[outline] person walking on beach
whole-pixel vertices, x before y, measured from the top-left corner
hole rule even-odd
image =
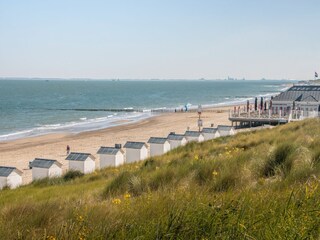
[[[70,151],[70,146],[68,144],[66,148],[67,155],[69,155]]]

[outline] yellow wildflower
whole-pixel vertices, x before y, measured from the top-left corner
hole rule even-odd
[[[121,200],[118,198],[115,199],[114,200],[113,198],[112,203],[117,205],[120,204],[121,204]]]
[[[212,173],[213,176],[217,176],[218,174],[218,173],[215,169]]]
[[[196,160],[200,159],[199,158],[198,155],[195,155],[194,158]]]
[[[128,193],[126,193],[125,195],[124,193],[124,198],[127,199],[128,199],[132,196]]]
[[[85,221],[84,220],[83,216],[79,215],[77,219],[79,222]]]

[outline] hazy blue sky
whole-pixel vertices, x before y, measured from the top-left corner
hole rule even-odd
[[[320,0],[170,0],[116,0],[112,1],[94,0],[0,0],[0,77],[79,77],[102,78],[186,78],[191,79],[204,78],[213,79],[231,76],[239,78],[258,79],[263,77],[277,79],[286,78],[303,79],[312,78],[315,70],[320,72]]]

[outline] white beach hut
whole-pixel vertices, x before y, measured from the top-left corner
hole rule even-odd
[[[216,137],[220,137],[220,136],[219,132],[217,128],[203,128],[202,131],[203,137],[204,135],[204,140],[208,140],[218,138]]]
[[[83,153],[71,152],[66,159],[67,160],[69,161],[69,170],[72,170],[79,171],[85,174],[95,171],[95,157],[89,153]]]
[[[173,132],[171,132],[168,136],[167,138],[170,144],[170,149],[172,149],[176,148],[180,146],[183,146],[187,144],[187,140],[185,136],[181,134],[176,134]]]
[[[30,169],[32,169],[32,180],[36,180],[46,178],[56,177],[60,177],[62,174],[62,164],[56,160],[46,159],[40,158],[36,158],[31,162],[29,164]]]
[[[120,144],[116,144],[115,147],[100,147],[100,148],[97,153],[100,157],[100,169],[107,167],[116,167],[121,165],[124,164],[124,152],[121,148],[121,146]]]
[[[218,131],[221,137],[222,136],[226,136],[233,135],[235,134],[235,130],[234,127],[225,125],[218,125]]]
[[[151,137],[148,141],[148,142],[150,146],[150,156],[156,156],[161,155],[169,151],[170,149],[170,144],[167,138],[153,137]]]
[[[12,189],[16,188],[22,184],[22,171],[18,170],[17,168],[13,167],[0,166],[0,190],[4,188],[4,187],[8,187]]]
[[[130,163],[143,160],[147,158],[148,156],[148,148],[145,142],[132,142],[128,141],[124,146],[124,147],[126,150],[126,163]]]
[[[188,142],[192,142],[197,141],[195,142],[200,142],[204,141],[204,137],[202,133],[198,131],[186,131],[185,134],[185,136]]]

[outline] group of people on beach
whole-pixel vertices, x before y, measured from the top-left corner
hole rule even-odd
[[[177,110],[175,107],[175,112],[188,112],[188,107],[186,104],[183,109],[182,107],[180,110]]]

